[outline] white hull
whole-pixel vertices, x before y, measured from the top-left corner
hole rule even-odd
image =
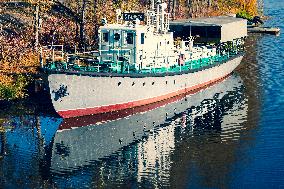
[[[113,111],[144,105],[169,98],[201,88],[211,83],[221,79],[230,74],[240,63],[243,57],[241,55],[227,61],[226,63],[220,64],[210,68],[191,73],[186,73],[178,75],[162,76],[137,77],[107,76],[100,77],[98,76],[71,74],[66,74],[62,73],[56,74],[50,74],[48,77],[50,92],[53,105],[57,113],[63,117],[66,118]]]

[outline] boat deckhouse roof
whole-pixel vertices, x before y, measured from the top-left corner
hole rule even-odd
[[[170,22],[170,28],[174,33],[174,37],[181,37],[183,38],[192,35],[192,36],[197,35],[200,37],[195,40],[198,42],[213,43],[220,43],[230,41],[237,39],[242,38],[247,36],[247,22],[245,19],[228,16],[220,16],[216,17],[201,18],[191,19],[175,20]]]
[[[245,20],[241,18],[237,18],[232,16],[217,16],[215,17],[197,18],[188,19],[176,20],[170,22],[171,25],[182,24],[185,26],[190,26],[188,25],[197,26],[204,26],[202,25],[210,26],[208,25],[215,26],[221,26],[227,24],[233,23],[236,22],[243,21]]]
[[[101,30],[105,29],[103,30],[126,30],[133,31],[138,29],[138,30],[146,28],[144,25],[138,25],[132,26],[124,24],[125,25],[117,24],[107,24],[109,25],[101,26],[100,28]]]

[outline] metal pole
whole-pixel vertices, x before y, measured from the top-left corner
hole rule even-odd
[[[190,26],[190,38],[192,36],[191,25],[190,21],[189,20]]]

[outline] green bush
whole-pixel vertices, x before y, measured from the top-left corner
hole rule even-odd
[[[250,20],[254,17],[253,16],[249,14],[246,10],[243,10],[239,11],[236,15],[236,17],[241,18],[248,19],[246,20]]]
[[[28,84],[29,83],[28,78],[22,75],[17,75],[14,82],[10,84],[0,84],[0,99],[9,100],[11,100],[23,98],[28,94],[26,94],[26,90],[25,88]]]
[[[14,87],[12,86],[0,85],[0,98],[6,100],[11,100],[16,98],[16,91]]]

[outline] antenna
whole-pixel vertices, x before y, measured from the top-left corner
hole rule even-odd
[[[116,21],[118,24],[121,16],[121,9],[116,9]]]
[[[155,8],[155,0],[153,0],[151,1],[152,9],[153,11]]]

